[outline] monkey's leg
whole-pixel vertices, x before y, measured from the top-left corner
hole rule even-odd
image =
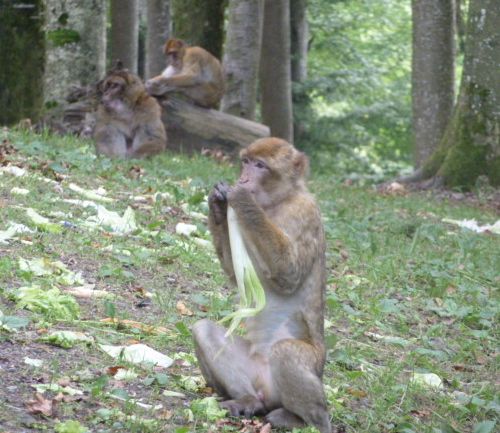
[[[206,380],[208,385],[212,387],[222,396],[229,399],[221,404],[234,416],[243,415],[248,417],[264,411],[263,394],[254,384],[261,382],[261,374],[264,367],[260,362],[249,355],[250,343],[246,340],[238,336],[224,337],[226,329],[210,320],[204,319],[195,323],[192,329],[197,357],[202,373]]]
[[[96,153],[114,157],[125,157],[127,153],[126,137],[120,130],[112,126],[109,125],[98,127],[95,134]]]
[[[161,119],[156,122],[151,122],[139,127],[133,138],[132,145],[127,151],[127,156],[133,158],[141,158],[158,154],[165,150],[166,146],[166,134],[163,125],[160,125]]]
[[[317,372],[318,361],[312,346],[300,340],[287,339],[278,342],[271,348],[270,363],[272,379],[284,410],[276,410],[269,413],[267,417],[268,421],[275,426],[291,428],[297,427],[301,418],[306,424],[315,426],[322,433],[331,433],[331,428],[322,381]]]

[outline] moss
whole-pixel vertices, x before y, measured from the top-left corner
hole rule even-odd
[[[452,119],[446,131],[438,149],[424,166],[424,173],[429,177],[436,175],[443,178],[445,185],[449,187],[459,187],[467,189],[473,186],[480,175],[487,175],[492,186],[500,184],[500,157],[491,158],[495,151],[494,147],[499,145],[495,132],[500,130],[500,119],[494,115],[490,102],[492,96],[491,91],[475,83],[469,83],[462,91],[461,97]]]
[[[81,38],[79,33],[75,30],[69,29],[64,29],[60,29],[52,30],[47,32],[47,39],[51,42],[56,46],[63,46],[67,44],[79,42]]]

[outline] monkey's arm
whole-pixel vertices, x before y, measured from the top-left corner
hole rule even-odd
[[[148,122],[138,128],[133,141],[132,147],[128,150],[129,154],[128,157],[141,158],[154,155],[160,153],[165,150],[167,139],[163,123],[159,118],[156,118]]]
[[[214,187],[208,198],[209,208],[208,225],[212,236],[215,249],[224,270],[228,276],[232,284],[236,283],[232,260],[230,244],[229,239],[227,219],[227,191],[229,187],[225,183],[221,182]]]
[[[283,225],[296,226],[294,230],[285,231],[267,217],[263,209],[258,206],[250,192],[243,188],[236,188],[229,194],[229,203],[234,209],[247,237],[254,246],[260,258],[260,266],[263,270],[263,275],[272,282],[272,288],[277,291],[289,295],[303,285],[303,280],[309,273],[316,255],[315,251],[307,243],[307,239],[298,239],[306,233],[306,237],[313,237],[308,235],[311,231],[307,220],[302,222],[293,215],[297,212],[301,213],[300,205],[295,209],[288,209],[288,221],[283,221]],[[297,227],[298,223],[302,227]]]

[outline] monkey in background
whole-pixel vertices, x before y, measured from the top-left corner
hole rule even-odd
[[[167,59],[167,67],[161,74],[148,80],[145,86],[150,95],[159,96],[174,92],[180,93],[197,105],[208,108],[216,108],[224,93],[225,84],[221,64],[212,54],[200,47],[190,47],[183,40],[171,38],[167,41],[164,47],[164,52]]]
[[[155,155],[165,150],[167,141],[166,131],[161,118],[161,107],[155,99],[148,94],[140,78],[124,69],[119,64],[99,83],[97,92],[100,98],[96,119],[96,126],[94,132],[94,136],[97,153],[112,157],[133,158],[141,158]]]
[[[325,358],[324,335],[324,296],[326,280],[324,231],[318,206],[306,188],[305,181],[308,170],[308,158],[285,141],[277,138],[265,138],[256,141],[241,151],[241,175],[235,186],[231,187],[224,183],[217,184],[209,196],[209,226],[220,261],[231,282],[235,281],[231,255],[226,214],[228,204],[235,210],[245,243],[266,295],[266,305],[259,314],[245,320],[246,337],[233,336],[226,338],[224,327],[207,319],[200,320],[192,327],[196,352],[201,371],[209,386],[226,399],[222,404],[233,416],[266,414],[266,420],[276,427],[292,428],[313,425],[322,433],[331,433],[331,428],[322,381]]]

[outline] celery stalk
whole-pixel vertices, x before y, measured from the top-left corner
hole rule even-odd
[[[259,279],[245,245],[241,232],[235,211],[232,207],[228,206],[227,213],[228,228],[232,260],[235,276],[240,297],[240,302],[239,309],[220,320],[223,322],[231,320],[226,336],[230,336],[244,318],[255,316],[264,308],[266,302],[264,289]]]

